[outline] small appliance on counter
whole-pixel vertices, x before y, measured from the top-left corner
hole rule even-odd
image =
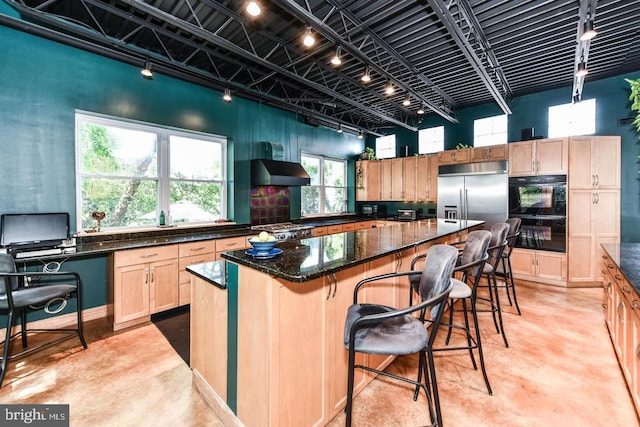
[[[414,221],[418,219],[418,214],[417,210],[413,209],[398,209],[397,220],[400,221]]]
[[[371,204],[361,205],[360,216],[368,218],[386,218],[387,212],[386,205]]]

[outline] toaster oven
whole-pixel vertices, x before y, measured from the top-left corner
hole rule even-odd
[[[413,221],[417,220],[417,211],[413,209],[398,209],[398,212],[397,217],[398,221]]]

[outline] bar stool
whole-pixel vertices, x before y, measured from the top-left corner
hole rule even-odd
[[[509,232],[507,236],[507,247],[505,251],[503,251],[501,262],[496,271],[496,275],[504,279],[504,285],[498,285],[499,288],[504,286],[509,303],[511,306],[515,305],[518,315],[521,315],[521,311],[519,307],[516,294],[515,281],[513,276],[510,258],[513,248],[514,248],[521,231],[521,219],[513,217],[506,220],[509,225]]]

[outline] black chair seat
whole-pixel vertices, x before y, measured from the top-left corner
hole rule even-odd
[[[48,301],[52,299],[65,296],[76,291],[76,285],[58,284],[57,285],[35,286],[31,286],[27,288],[22,288],[12,291],[12,295],[14,308],[21,308],[33,305],[41,304],[42,301]],[[0,295],[0,309],[8,309],[9,307],[6,295]]]
[[[387,355],[391,354],[400,355],[414,354],[424,349],[428,341],[428,333],[422,322],[411,314],[387,319],[363,329],[358,330],[355,337],[354,348],[356,352]],[[344,342],[347,349],[349,344],[349,332],[354,322],[361,317],[369,315],[395,311],[395,308],[374,304],[356,304],[349,307],[346,320]]]

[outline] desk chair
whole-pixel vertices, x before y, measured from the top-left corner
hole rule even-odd
[[[79,275],[74,272],[17,272],[15,263],[11,255],[5,254],[0,254],[0,313],[7,314],[6,334],[3,343],[3,348],[0,372],[0,388],[6,372],[8,361],[50,346],[73,336],[77,335],[86,350],[87,345],[82,332],[81,307],[81,281]],[[46,303],[54,299],[59,298],[66,300],[75,294],[76,299],[77,329],[27,329],[27,311],[36,309],[43,309]],[[27,339],[29,333],[43,333],[61,333],[63,335],[51,340],[29,349]],[[13,355],[9,355],[12,340],[17,337],[21,338],[23,350]],[[12,334],[15,318],[18,314],[21,319],[20,331]],[[29,284],[24,277],[39,277],[38,283]],[[70,284],[59,283],[61,280],[70,281]]]
[[[344,343],[349,353],[348,384],[346,409],[346,426],[350,427],[353,403],[354,371],[357,367],[415,385],[414,400],[418,397],[421,388],[426,392],[432,426],[442,426],[442,421],[436,379],[435,367],[431,351],[446,300],[452,288],[451,278],[458,253],[457,249],[447,245],[434,245],[428,251],[422,272],[410,271],[393,273],[371,277],[358,282],[354,291],[354,304],[349,307],[345,324]],[[358,302],[359,290],[366,289],[365,285],[372,282],[402,276],[419,278],[419,294],[422,302],[402,309],[398,309],[382,305]],[[355,352],[370,354],[395,355],[404,355],[419,353],[419,375],[417,381],[402,377],[361,365],[355,365]],[[431,313],[434,326],[429,333],[424,324],[427,312]]]

